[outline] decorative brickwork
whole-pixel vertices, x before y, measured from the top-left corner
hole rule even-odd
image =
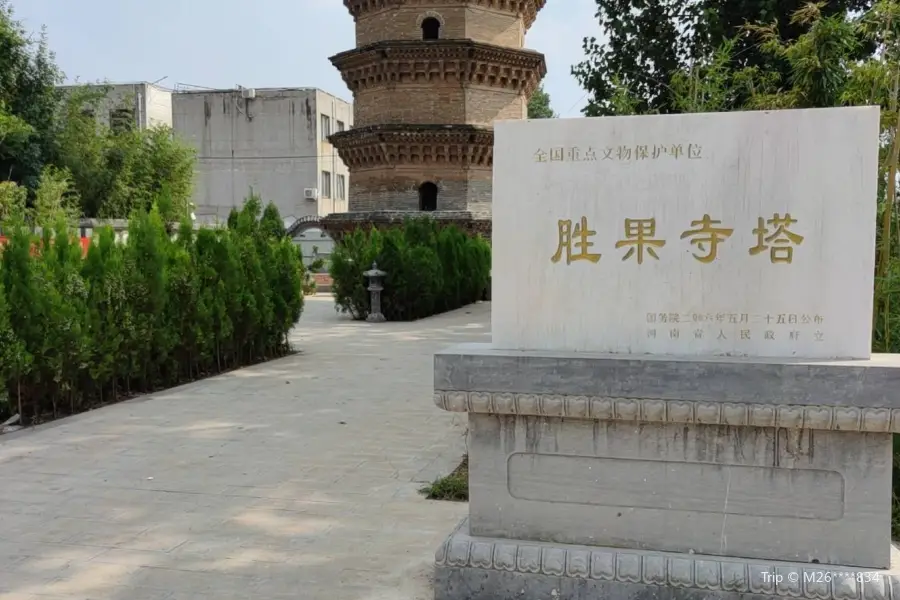
[[[351,130],[332,135],[330,140],[340,151],[341,157],[351,171],[381,167],[395,167],[400,165],[449,164],[464,168],[473,167],[491,168],[493,159],[493,129],[469,125],[375,125]]]
[[[431,84],[446,82],[497,87],[530,96],[546,72],[544,56],[536,51],[492,45],[465,39],[432,40],[426,43],[416,40],[402,40],[378,42],[335,55],[330,60],[339,71],[348,87],[354,94],[362,89],[389,84],[427,82]]]
[[[334,214],[323,220],[323,227],[336,239],[360,226],[390,227],[402,222],[404,217],[425,213],[442,222],[455,224],[469,232],[490,236],[491,194],[493,155],[493,121],[500,119],[518,119],[526,117],[527,101],[547,71],[543,54],[523,49],[524,35],[546,0],[344,0],[356,23],[357,48],[330,57],[354,96],[354,128],[328,137],[349,169],[349,214]]]

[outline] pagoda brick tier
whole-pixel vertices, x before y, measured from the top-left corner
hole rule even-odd
[[[354,127],[328,137],[349,170],[349,212],[332,214],[322,219],[322,226],[336,240],[358,227],[390,227],[403,222],[406,217],[428,215],[440,223],[455,224],[467,232],[490,237],[493,148],[493,121],[500,119],[522,119],[527,115],[527,102],[547,71],[543,54],[522,48],[524,36],[546,0],[344,0],[356,23],[356,48],[330,57],[354,96]]]

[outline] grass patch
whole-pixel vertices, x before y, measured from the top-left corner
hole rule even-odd
[[[421,488],[420,492],[424,494],[427,499],[437,500],[458,501],[468,501],[468,456],[465,455],[460,464],[453,472],[446,476],[435,480],[434,482]]]

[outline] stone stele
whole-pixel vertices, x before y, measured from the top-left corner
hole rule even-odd
[[[454,346],[434,356],[434,402],[443,410],[469,413],[469,515],[436,552],[435,600],[532,600],[614,598],[666,600],[794,597],[829,600],[900,600],[900,562],[891,541],[892,435],[900,432],[900,356],[870,354],[879,109],[839,109],[497,123],[495,150],[492,343]],[[719,234],[696,243],[677,229],[708,229],[704,215],[721,222]]]

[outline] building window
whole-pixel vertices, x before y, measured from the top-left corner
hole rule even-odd
[[[336,126],[337,132],[341,132],[345,131],[345,125],[343,121],[337,120],[336,122]]]
[[[434,17],[427,17],[421,22],[422,35],[422,39],[427,40],[434,40],[439,39],[441,25],[439,20]]]
[[[329,116],[322,114],[321,117],[321,124],[322,140],[327,139],[327,137],[331,135],[331,120]]]
[[[322,171],[321,176],[321,198],[331,198],[331,173],[327,171]]]
[[[338,200],[346,200],[346,180],[344,174],[335,174],[335,198]]]
[[[432,182],[424,182],[419,188],[419,207],[421,211],[433,211],[437,210],[437,206],[438,188],[436,184]]]
[[[109,111],[109,120],[111,131],[118,133],[135,129],[136,124],[134,110],[129,108],[116,108]]]

